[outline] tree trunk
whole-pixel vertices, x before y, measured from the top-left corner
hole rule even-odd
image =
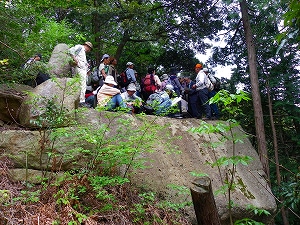
[[[275,157],[276,169],[276,173],[277,183],[279,187],[281,184],[280,166],[278,154],[278,143],[274,121],[273,115],[272,100],[270,94],[270,89],[268,84],[267,86],[267,91],[269,110],[270,120],[270,124],[272,129],[273,141],[273,145]],[[289,225],[289,222],[287,217],[286,212],[284,207],[281,208],[281,213],[284,225]],[[283,199],[281,198],[280,200],[282,201]]]
[[[194,186],[190,188],[196,216],[199,225],[221,225],[220,220],[214,199],[213,193],[212,190],[210,178],[206,177],[202,177],[194,180],[192,183]]]
[[[123,34],[123,36],[121,40],[120,44],[119,44],[115,54],[115,57],[118,61],[124,48],[126,44],[130,38],[130,36],[128,30],[125,30]]]
[[[250,25],[248,13],[248,9],[247,4],[245,0],[240,0],[240,6],[242,15],[242,19],[244,28],[246,41],[247,45],[250,76],[251,85],[253,102],[255,122],[256,134],[257,141],[258,147],[258,151],[260,159],[267,177],[267,180],[270,184],[270,174],[269,169],[268,154],[266,144],[265,131],[264,127],[263,114],[261,102],[259,86],[257,70],[256,54],[252,31]]]

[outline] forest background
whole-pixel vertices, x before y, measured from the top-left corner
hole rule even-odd
[[[170,1],[124,0],[108,0],[104,1],[94,0],[51,1],[45,0],[28,1],[0,0],[0,83],[21,83],[27,79],[22,73],[21,66],[27,59],[37,53],[42,53],[44,62],[48,62],[54,47],[61,42],[71,46],[89,41],[93,43],[95,49],[87,56],[92,67],[98,65],[102,54],[107,53],[118,59],[118,71],[124,70],[126,62],[132,61],[141,77],[145,75],[149,66],[157,67],[157,74],[168,73],[170,68],[175,66],[182,74],[194,76],[194,65],[199,61],[194,55],[205,54],[208,49],[213,49],[212,57],[204,64],[211,69],[217,66],[234,66],[230,79],[222,78],[223,88],[234,94],[238,84],[242,84],[244,90],[261,98],[262,115],[267,153],[262,156],[267,162],[271,187],[278,201],[279,208],[284,207],[276,219],[276,224],[299,224],[299,217],[291,212],[300,212],[299,175],[300,147],[300,86],[299,77],[300,4],[298,0],[252,1],[174,0]],[[241,106],[243,113],[236,115],[244,130],[248,133],[253,145],[258,148],[257,133],[255,117],[255,105],[248,101]],[[247,47],[248,41],[245,34],[245,25],[242,20],[241,9],[242,4],[246,3],[255,51],[257,74],[253,74],[249,68]],[[207,39],[216,42],[221,41],[225,43],[224,47],[215,47],[203,41]],[[256,76],[259,89],[254,91],[250,76]]]

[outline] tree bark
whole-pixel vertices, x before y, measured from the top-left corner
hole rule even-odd
[[[270,94],[270,89],[268,84],[267,87],[267,91],[269,110],[270,120],[270,124],[272,129],[273,141],[273,145],[275,157],[276,169],[276,173],[277,183],[279,187],[281,185],[281,181],[280,166],[278,152],[278,142],[277,138],[275,125],[274,121],[273,114],[272,100]],[[286,212],[284,207],[281,208],[281,213],[284,225],[289,225],[289,222],[287,217]],[[282,197],[280,200],[283,201]]]
[[[192,183],[194,186],[190,188],[196,216],[199,225],[221,225],[220,220],[214,198],[212,190],[210,178],[206,177],[202,177],[194,180]]]
[[[270,174],[269,169],[268,154],[266,145],[266,141],[264,125],[263,114],[260,95],[259,84],[257,70],[257,64],[255,47],[253,37],[252,31],[250,25],[246,0],[241,0],[240,5],[242,16],[243,25],[244,29],[247,46],[250,75],[252,94],[255,121],[256,135],[258,147],[258,151],[261,163],[266,174],[268,183],[270,183]]]

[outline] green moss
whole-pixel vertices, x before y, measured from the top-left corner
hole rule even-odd
[[[237,186],[241,191],[244,195],[246,197],[249,199],[255,199],[255,197],[248,189],[247,191],[247,187],[243,182],[241,178],[238,178],[236,179],[237,181],[238,186]]]

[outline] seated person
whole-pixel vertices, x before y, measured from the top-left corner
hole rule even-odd
[[[142,99],[136,95],[136,86],[134,83],[130,83],[127,87],[127,91],[122,93],[121,96],[127,107],[131,109],[133,113],[139,113],[141,110],[142,103]]]
[[[172,101],[171,98],[173,97],[174,93],[174,89],[172,85],[168,84],[169,85],[166,85],[165,91],[162,91],[151,94],[146,102],[146,107],[145,105],[146,113],[150,114],[161,115],[166,115],[170,114],[171,109],[172,105]]]
[[[126,106],[122,98],[120,93],[121,93],[119,89],[115,87],[117,84],[114,80],[113,76],[107,76],[104,81],[104,83],[102,87],[100,89],[97,95],[97,98],[98,106],[107,108],[107,110],[114,110],[118,108],[116,107],[126,108]]]

